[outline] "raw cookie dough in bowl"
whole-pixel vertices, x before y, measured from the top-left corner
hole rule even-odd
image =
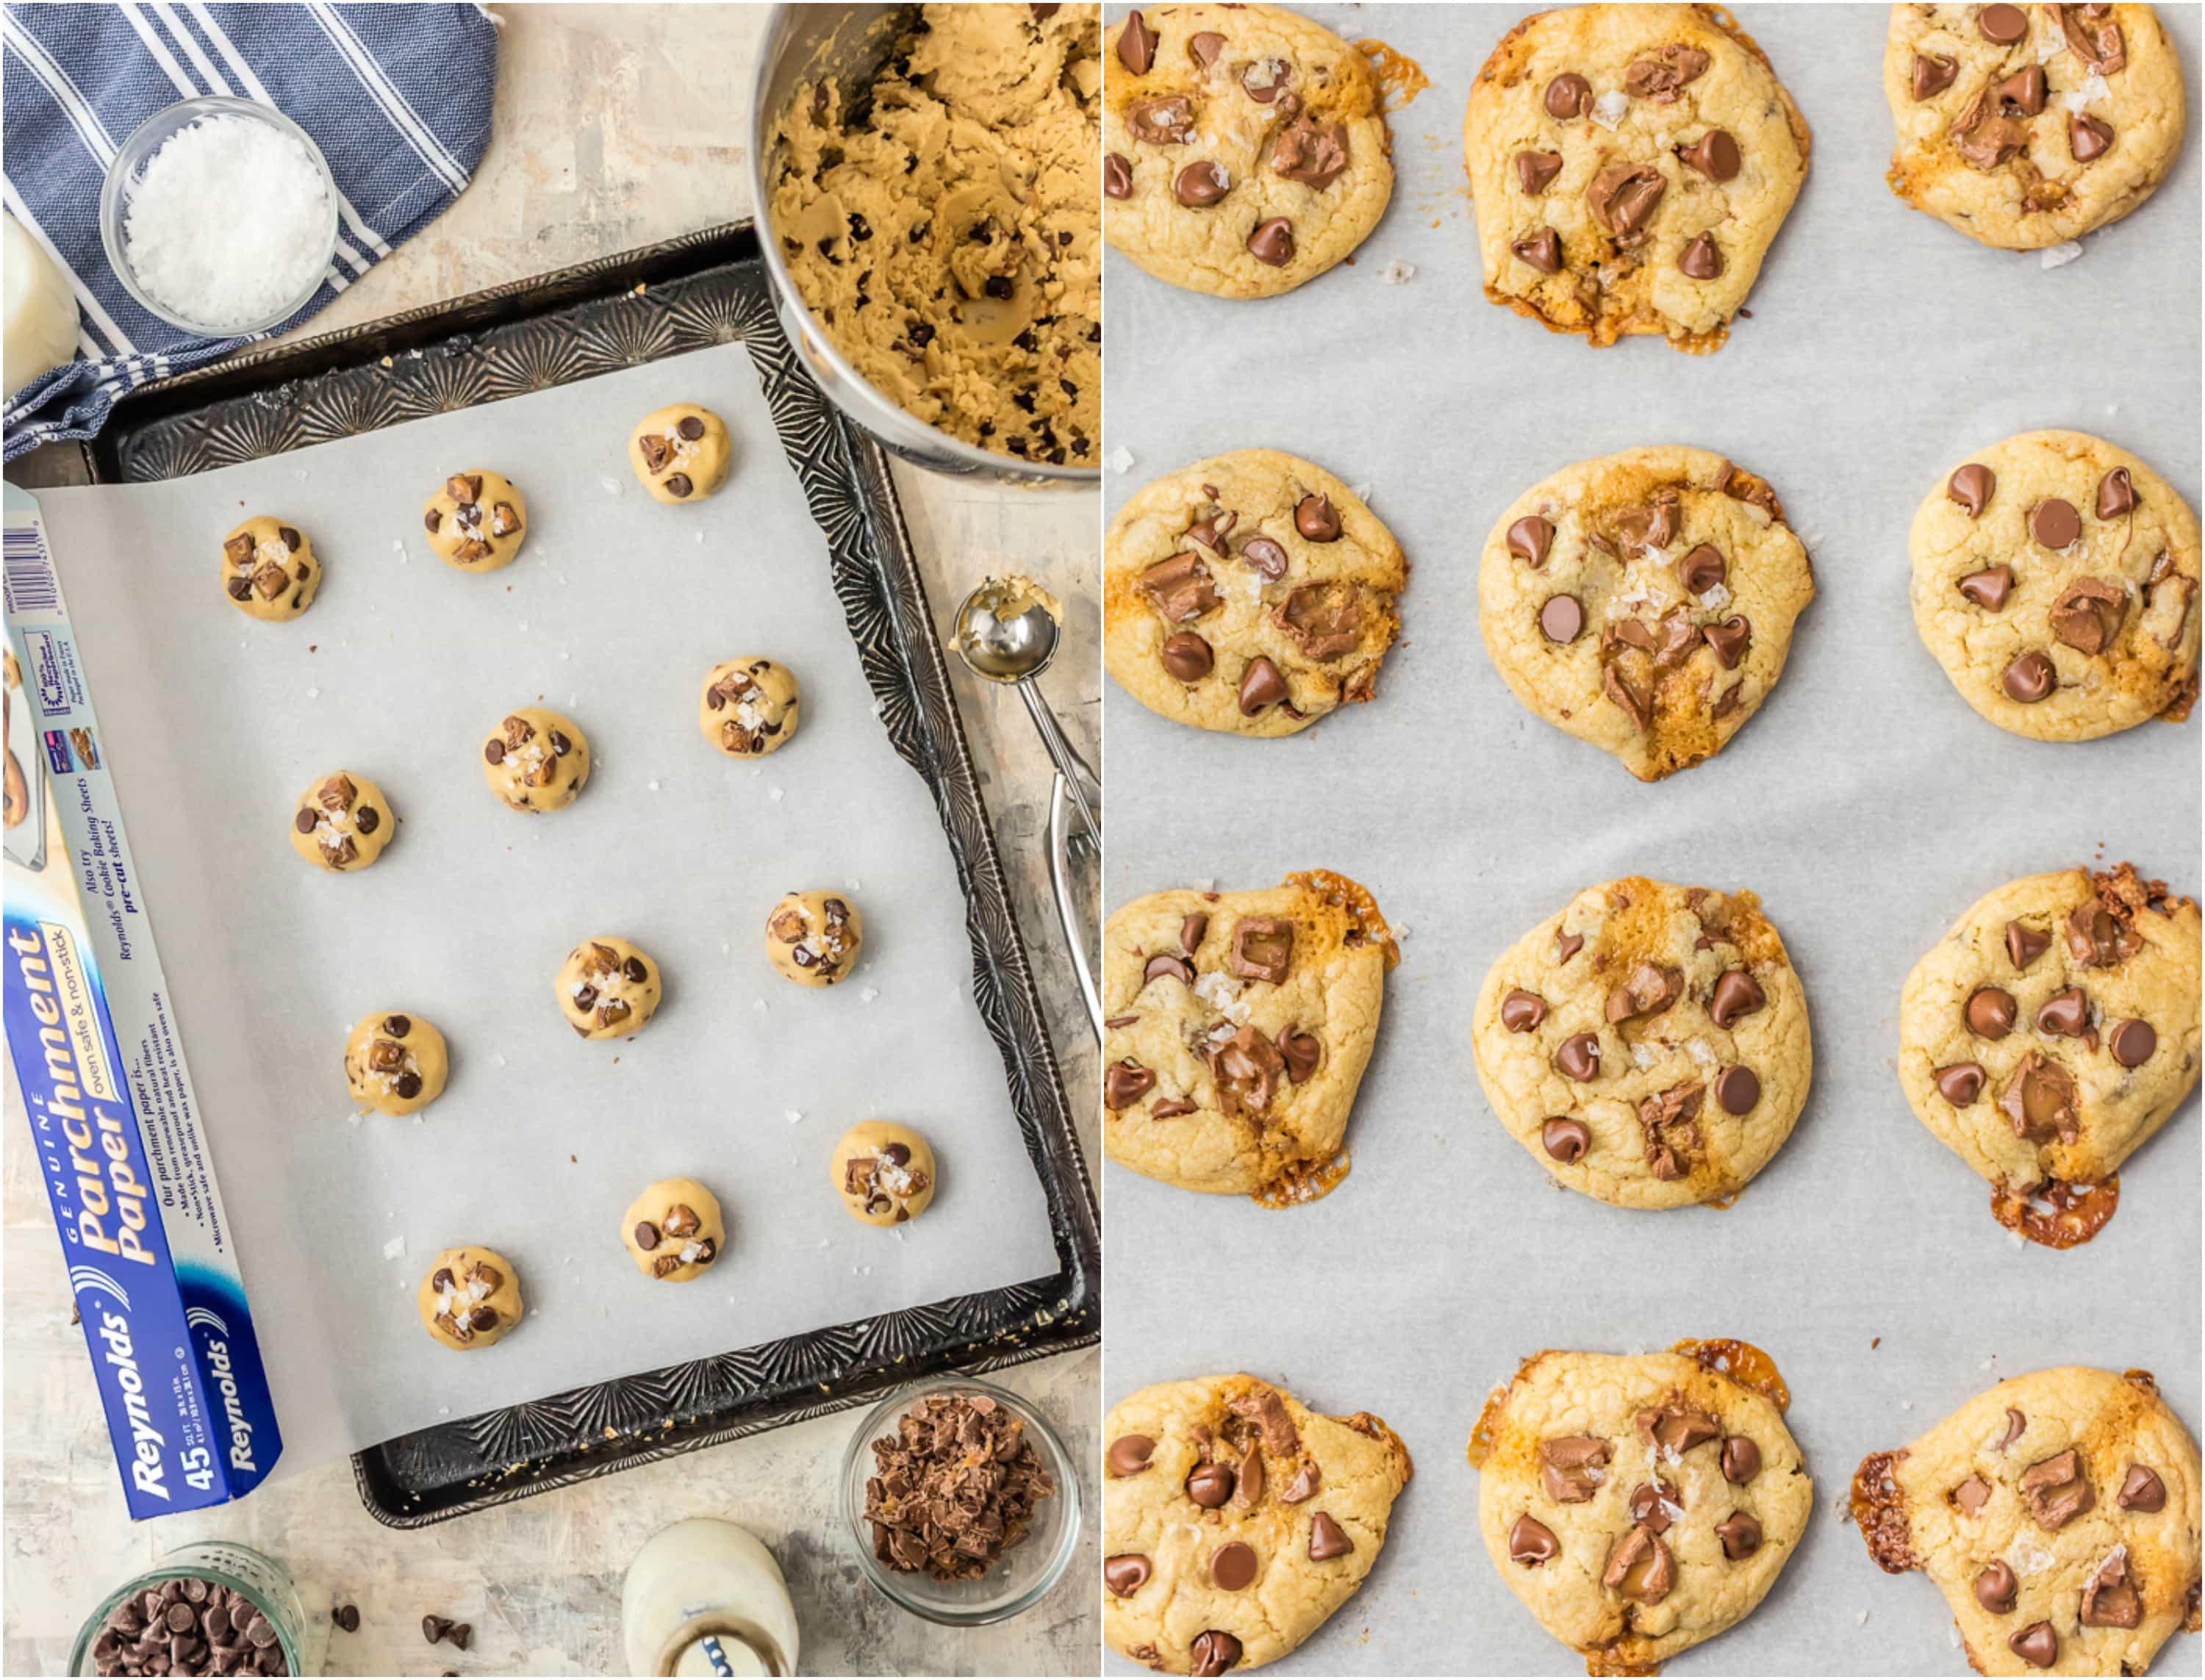
[[[764,942],[770,959],[784,978],[805,988],[829,988],[847,978],[856,965],[864,939],[863,917],[847,894],[817,891],[785,894],[767,917]]]
[[[387,798],[375,783],[354,773],[340,769],[316,781],[296,798],[290,839],[298,855],[329,872],[357,871],[372,864],[395,835],[396,818]]]
[[[1899,198],[1992,247],[2029,251],[2076,239],[2130,213],[2154,191],[2179,155],[2186,112],[2183,69],[2165,29],[2149,4],[1908,4],[1892,5],[1882,75],[1897,136],[1887,180]]]
[[[355,1102],[386,1115],[402,1116],[419,1112],[444,1091],[449,1074],[448,1048],[440,1030],[416,1013],[378,1010],[362,1018],[348,1036],[344,1060],[348,1089]]]
[[[1596,4],[1540,11],[1514,27],[1494,50],[1474,82],[1464,122],[1464,149],[1476,207],[1487,297],[1550,328],[1607,347],[1624,335],[1663,333],[1676,349],[1701,353],[1721,347],[1800,189],[1810,151],[1808,127],[1758,46],[1721,8],[1705,5]]]
[[[704,500],[722,487],[732,467],[732,443],[724,422],[712,411],[689,402],[658,409],[639,422],[631,436],[628,449],[631,464],[640,484],[657,501],[670,505]]]
[[[526,534],[525,502],[515,487],[501,474],[480,468],[451,475],[425,506],[424,522],[431,548],[448,563],[461,570],[480,573],[502,568],[516,558]]]
[[[676,1178],[657,1181],[646,1187],[629,1205],[623,1217],[623,1242],[639,1271],[651,1279],[684,1283],[699,1277],[718,1259],[726,1243],[722,1207],[712,1193],[694,1178]]]
[[[2082,868],[2017,879],[1977,901],[1917,964],[1900,994],[1899,1073],[1908,1101],[1928,1130],[1992,1184],[1993,1214],[2025,1238],[2059,1249],[2089,1241],[2115,1213],[2122,1163],[2172,1116],[2198,1083],[2201,1053],[2201,923],[2198,905],[2123,864],[2107,872]]]
[[[704,735],[718,751],[730,757],[755,757],[777,751],[792,739],[800,721],[800,689],[790,668],[763,656],[745,656],[716,664],[704,678],[699,698],[699,726]]]
[[[769,271],[806,312],[790,321],[790,336],[809,357],[829,398],[897,452],[943,471],[989,473],[1020,482],[1092,480],[1101,460],[1100,234],[1096,178],[1102,80],[1098,7],[1074,3],[1054,7],[934,3],[919,8],[909,31],[881,50],[875,18],[865,39],[846,40],[853,15],[827,8],[788,8],[767,40],[758,78],[758,200],[770,212]],[[867,87],[862,62],[880,66]]]
[[[1264,298],[1292,290],[1346,258],[1377,225],[1390,198],[1394,175],[1379,81],[1360,51],[1324,27],[1279,6],[1198,3],[1131,9],[1113,28],[1114,51],[1106,62],[1103,182],[1108,243],[1158,280],[1226,299]]]
[[[1262,738],[1291,734],[1341,706],[1373,698],[1381,663],[1400,627],[1397,603],[1409,566],[1393,535],[1343,482],[1314,464],[1274,450],[1243,450],[1200,461],[1145,485],[1120,508],[1105,537],[1104,652],[1109,674],[1129,694],[1158,714],[1199,727]]]
[[[2012,733],[2052,742],[2091,740],[2154,718],[2184,720],[2197,694],[2201,541],[2196,518],[2172,487],[2143,460],[2105,441],[2074,431],[2048,430],[2020,434],[1976,454],[1924,497],[1910,531],[1912,608],[1918,634],[1963,696],[1979,714]]]
[[[591,1041],[622,1037],[640,1030],[652,1016],[662,1000],[662,977],[657,965],[629,940],[603,935],[583,941],[571,951],[556,976],[555,991],[563,1014],[579,1036]]]
[[[481,755],[484,779],[492,792],[508,807],[532,815],[565,808],[574,801],[589,778],[591,764],[590,744],[581,731],[565,715],[544,707],[521,707],[506,716],[484,738]]]
[[[224,537],[220,572],[227,597],[247,615],[263,621],[281,622],[299,617],[312,604],[323,572],[310,540],[294,525],[261,514],[244,520]]]
[[[1812,1043],[1803,988],[1779,935],[1750,892],[1727,893],[1634,877],[1587,888],[1503,953],[1486,976],[1476,1003],[1471,1036],[1480,1083],[1501,1122],[1557,1182],[1620,1207],[1658,1208],[1728,1202],[1768,1162],[1789,1137],[1805,1100],[1812,1070]]]
[[[1274,1207],[1316,1199],[1329,1191],[1347,1172],[1343,1144],[1348,1119],[1378,1029],[1386,972],[1398,961],[1398,947],[1369,891],[1341,876],[1320,870],[1290,876],[1275,888],[1231,893],[1174,890],[1128,901],[1109,917],[1103,934],[1104,1148],[1109,1158],[1144,1175],[1186,1189],[1215,1194],[1245,1194]]]
[[[2201,1475],[2197,1446],[2147,1371],[2062,1367],[2011,1378],[1977,1395],[1904,1449],[1869,1454],[1853,1476],[1849,1503],[1851,1518],[1876,1565],[1890,1574],[1925,1571],[1950,1606],[1960,1649],[1949,1668],[1992,1675],[2143,1676],[2166,1639],[2185,1626],[2196,1632],[2200,1574]],[[1925,1630],[1923,1646],[1942,1655],[1942,1641]]]
[[[931,1202],[938,1184],[938,1172],[931,1148],[924,1136],[913,1128],[891,1120],[869,1120],[853,1126],[836,1143],[829,1161],[830,1176],[850,1215],[862,1222],[882,1227],[900,1225],[918,1217]]]
[[[440,1251],[418,1289],[417,1306],[423,1326],[435,1341],[455,1351],[472,1351],[491,1346],[517,1327],[524,1310],[516,1267],[502,1255],[482,1246],[461,1246]]]
[[[1580,462],[1534,485],[1504,512],[1486,540],[1479,576],[1480,626],[1489,657],[1517,699],[1545,721],[1609,752],[1642,781],[1656,781],[1719,752],[1768,698],[1785,668],[1796,620],[1816,594],[1810,559],[1768,484],[1714,453],[1679,445],[1636,448]]]
[[[1308,1640],[1358,1592],[1386,1546],[1393,1505],[1413,1474],[1409,1450],[1383,1421],[1365,1411],[1340,1417],[1315,1414],[1293,1395],[1242,1373],[1154,1385],[1124,1397],[1105,1419],[1103,1635],[1114,1651],[1162,1674],[1211,1676],[1250,1671],[1282,1659]]]
[[[1479,1472],[1478,1526],[1495,1570],[1549,1634],[1584,1655],[1590,1674],[1654,1674],[1661,1663],[1731,1628],[1758,1607],[1792,1557],[1813,1511],[1813,1487],[1784,1417],[1790,1394],[1768,1355],[1744,1342],[1682,1341],[1670,1352],[1621,1356],[1550,1351],[1532,1356],[1487,1401],[1470,1444],[1470,1462]]]

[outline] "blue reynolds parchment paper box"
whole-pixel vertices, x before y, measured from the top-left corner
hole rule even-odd
[[[5,602],[9,638],[3,1018],[132,1517],[142,1518],[234,1500],[258,1486],[282,1446],[205,1133],[100,742],[98,726],[35,499],[11,484],[5,489]]]

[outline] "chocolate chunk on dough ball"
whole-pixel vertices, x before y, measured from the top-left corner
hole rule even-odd
[[[705,677],[699,700],[699,726],[704,735],[718,751],[731,757],[758,757],[779,750],[791,739],[799,722],[800,692],[796,677],[786,666],[761,656],[745,656],[715,665]]]
[[[682,403],[659,409],[639,421],[629,439],[628,455],[638,479],[654,499],[670,505],[700,501],[714,494],[725,484],[730,472],[732,448],[728,429],[716,413],[696,404]]]
[[[247,616],[269,622],[286,621],[301,616],[313,603],[323,572],[308,538],[294,525],[268,515],[257,515],[241,523],[223,539],[220,576],[228,598]]]
[[[395,836],[397,820],[387,798],[375,783],[354,773],[339,769],[312,784],[296,798],[290,839],[297,853],[324,871],[337,872],[357,871],[373,864]]]
[[[585,940],[571,951],[557,975],[554,988],[562,1010],[579,1036],[591,1040],[616,1039],[639,1031],[654,1013],[662,999],[662,979],[657,965],[631,941],[615,936],[603,935]]]
[[[396,1011],[374,1011],[363,1017],[348,1036],[344,1060],[348,1089],[354,1102],[386,1115],[401,1116],[416,1113],[437,1099],[445,1089],[449,1071],[447,1045],[439,1030],[419,1014]]]
[[[482,1246],[461,1246],[440,1251],[419,1287],[417,1306],[425,1330],[440,1345],[461,1352],[486,1348],[508,1334],[520,1321],[524,1310],[516,1267],[502,1255]]]
[[[939,1179],[931,1148],[922,1133],[898,1122],[875,1119],[853,1125],[836,1143],[829,1161],[830,1176],[851,1216],[866,1224],[885,1227],[902,1224],[918,1216],[930,1204]]]
[[[424,524],[431,549],[448,563],[463,571],[486,572],[502,568],[516,558],[526,535],[526,508],[519,490],[501,474],[481,468],[452,474],[425,506]]]

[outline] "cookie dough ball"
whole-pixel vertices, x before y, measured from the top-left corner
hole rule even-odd
[[[574,802],[589,778],[591,763],[590,744],[581,731],[565,715],[543,707],[523,707],[508,715],[485,737],[482,750],[484,776],[491,791],[509,807],[532,815],[562,809]]]
[[[431,549],[455,568],[476,573],[501,569],[516,558],[526,537],[526,507],[518,490],[500,473],[478,469],[452,475],[425,505],[424,522]]]
[[[2017,735],[2061,742],[2096,739],[2158,716],[2174,722],[2187,717],[2195,697],[2199,645],[2200,531],[2196,519],[2173,488],[2138,458],[2101,439],[2073,431],[2048,430],[2018,435],[1980,452],[1957,467],[1924,498],[1910,530],[1912,605],[1917,632],[1962,695],[1980,715]]]
[[[675,1178],[654,1182],[630,1203],[624,1216],[623,1240],[633,1260],[646,1278],[685,1283],[699,1276],[718,1259],[726,1241],[722,1211],[717,1199],[694,1178]]]
[[[1464,119],[1464,145],[1476,209],[1487,297],[1558,332],[1582,335],[1594,346],[1611,345],[1626,334],[1663,334],[1676,349],[1699,353],[1720,348],[1800,189],[1808,163],[1809,128],[1757,45],[1719,7],[1598,3],[1541,12],[1514,27],[1495,48],[1477,77]]]
[[[1392,1507],[1412,1474],[1410,1454],[1397,1434],[1368,1411],[1334,1417],[1315,1414],[1293,1395],[1241,1373],[1155,1385],[1125,1397],[1107,1416],[1103,1507],[1104,1637],[1114,1650],[1163,1674],[1221,1675],[1254,1670],[1281,1659],[1311,1638],[1353,1595],[1377,1564],[1388,1535]],[[1311,1672],[1346,1672],[1337,1662],[1315,1661]]]
[[[857,963],[863,941],[863,917],[847,895],[813,892],[788,893],[777,903],[766,921],[765,942],[768,956],[783,977],[800,986],[823,988],[847,978]]]
[[[1621,1207],[1660,1208],[1725,1201],[1738,1193],[1787,1140],[1805,1100],[1813,1067],[1811,1038],[1803,988],[1779,935],[1750,892],[1727,893],[1634,877],[1588,888],[1505,952],[1485,977],[1473,1013],[1473,1048],[1479,1080],[1496,1115],[1538,1164],[1562,1184]]]
[[[1673,1352],[1621,1356],[1548,1351],[1529,1359],[1487,1403],[1470,1446],[1479,1475],[1478,1527],[1495,1571],[1548,1633],[1586,1658],[1591,1672],[1645,1673],[1745,1618],[1762,1600],[1794,1552],[1813,1508],[1812,1486],[1783,1416],[1790,1395],[1766,1353],[1737,1340],[1679,1343]]]
[[[721,488],[730,472],[732,445],[727,429],[718,415],[698,405],[684,403],[664,407],[644,418],[631,434],[628,448],[632,466],[639,482],[657,501],[671,505],[705,499]]]
[[[464,1351],[485,1348],[503,1339],[519,1324],[524,1310],[516,1267],[502,1256],[484,1247],[467,1246],[442,1250],[419,1287],[417,1303],[421,1321],[432,1339],[449,1349]]]
[[[2000,887],[1970,907],[1915,966],[1900,995],[1899,1074],[1909,1102],[1925,1126],[1991,1184],[1994,1215],[2027,1238],[2060,1249],[2089,1240],[2115,1212],[2122,1163],[2173,1115],[2197,1084],[2201,1056],[2201,921],[2198,905],[2123,864],[2107,872],[2079,869],[2023,878]]]
[[[1796,620],[1816,594],[1810,560],[1769,485],[1719,455],[1693,448],[1640,448],[1578,463],[1534,485],[1502,513],[1486,540],[1479,575],[1481,632],[1489,657],[1519,703],[1548,722],[1612,754],[1640,781],[1656,781],[1716,754],[1763,703],[1785,669]]]
[[[925,1137],[913,1128],[893,1121],[871,1120],[853,1126],[835,1145],[829,1162],[830,1177],[851,1215],[862,1222],[883,1227],[903,1224],[922,1214],[932,1201],[938,1181],[934,1155]]]
[[[1990,246],[2029,251],[2076,239],[2128,213],[2155,191],[2180,153],[2185,113],[2184,82],[2174,45],[2149,4],[2078,6],[1897,5],[1892,6],[1882,76],[1897,136],[1887,181],[1900,199]]]
[[[439,1030],[422,1017],[405,1012],[377,1011],[363,1017],[352,1030],[346,1047],[345,1068],[349,1091],[354,1102],[387,1115],[402,1116],[420,1111],[444,1091],[449,1071],[447,1045]]]
[[[1372,698],[1381,664],[1400,626],[1396,601],[1407,579],[1407,563],[1394,537],[1344,483],[1310,461],[1260,448],[1204,460],[1144,486],[1120,509],[1106,536],[1104,572],[1105,658],[1113,679],[1152,711],[1198,727],[1262,738],[1292,734],[1340,707]]]
[[[788,667],[763,657],[743,656],[716,664],[704,679],[699,703],[699,726],[705,737],[722,752],[732,757],[760,757],[777,751],[792,739],[799,721],[800,687]]]
[[[331,873],[362,870],[373,864],[395,836],[397,819],[387,798],[375,783],[354,773],[340,769],[314,782],[295,800],[291,839],[298,855]]]
[[[1345,1176],[1345,1130],[1378,1031],[1386,973],[1399,960],[1398,947],[1370,892],[1330,870],[1294,874],[1273,888],[1239,892],[1165,891],[1126,903],[1109,917],[1103,933],[1104,1146],[1109,1158],[1144,1175],[1194,1191],[1249,1195],[1273,1207],[1316,1199]]]
[[[605,935],[584,941],[571,952],[560,970],[554,987],[562,1011],[579,1035],[589,1040],[610,1040],[637,1032],[652,1017],[662,998],[662,978],[657,965],[630,941]]]
[[[262,621],[280,622],[300,617],[313,603],[323,570],[310,542],[295,525],[262,514],[245,520],[227,535],[223,545],[221,576],[227,596],[241,613]]]
[[[2064,1367],[2011,1378],[1976,1396],[1905,1449],[1869,1454],[1851,1481],[1851,1514],[1875,1564],[1888,1574],[1923,1570],[1946,1599],[1969,1663],[1984,1675],[2144,1675],[2166,1640],[2195,1618],[2200,1576],[2200,1459],[2196,1445],[2146,1371]],[[1921,1646],[1933,1645],[1935,1634],[1925,1625]]]
[[[1109,243],[1159,280],[1228,300],[1271,296],[1296,288],[1347,258],[1376,225],[1388,201],[1394,176],[1380,85],[1364,54],[1320,24],[1276,6],[1200,3],[1130,11],[1118,27],[1105,65],[1104,168],[1105,231]]]

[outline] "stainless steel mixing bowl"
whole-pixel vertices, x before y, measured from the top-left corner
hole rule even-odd
[[[770,223],[771,187],[780,170],[774,132],[800,86],[831,78],[842,92],[846,110],[868,90],[917,9],[913,5],[775,4],[766,19],[752,94],[749,168],[760,243],[784,329],[823,391],[844,414],[899,456],[932,471],[1025,486],[1092,490],[1100,484],[1100,466],[1055,466],[984,450],[926,425],[865,382],[820,330],[792,282]]]

